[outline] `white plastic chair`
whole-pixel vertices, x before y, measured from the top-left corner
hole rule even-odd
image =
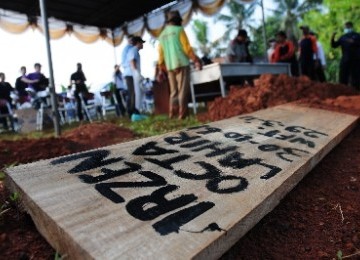
[[[102,108],[102,113],[103,117],[106,117],[106,113],[109,111],[114,111],[116,112],[118,105],[118,101],[114,93],[110,91],[101,91],[100,94],[102,102],[101,106]],[[112,98],[113,100],[114,103],[112,103]]]
[[[102,120],[103,118],[101,112],[98,110],[101,110],[101,106],[98,105],[95,100],[95,96],[94,94],[89,92],[90,93],[80,93],[79,96],[81,101],[82,107],[82,109],[84,112],[89,121],[89,122],[93,122],[92,117],[95,116],[99,119]],[[85,101],[86,98],[86,103]]]

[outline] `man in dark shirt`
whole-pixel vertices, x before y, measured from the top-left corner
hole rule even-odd
[[[80,95],[81,93],[82,95],[85,103],[86,101],[86,97],[88,93],[88,90],[85,84],[86,78],[83,71],[82,70],[82,65],[81,63],[77,63],[77,71],[71,75],[70,80],[70,85],[76,84],[75,85],[75,89],[74,94],[77,104],[77,111],[78,117],[80,121],[83,120],[82,107]]]
[[[26,89],[28,86],[28,84],[23,81],[22,78],[26,77],[26,68],[27,67],[23,66],[20,68],[21,76],[17,78],[15,83],[15,87],[18,93],[19,97],[20,104],[26,101],[29,101],[28,98],[29,95]]]
[[[317,51],[316,38],[312,35],[310,34],[310,30],[308,26],[302,26],[299,28],[303,31],[303,36],[299,43],[299,48],[300,54],[299,59],[301,71],[301,74],[309,77],[311,80],[315,80],[315,60],[313,59],[317,59]]]
[[[353,29],[353,23],[348,21],[345,25],[344,33],[337,41],[335,40],[336,32],[332,34],[331,42],[331,46],[334,48],[341,46],[342,52],[342,57],[340,63],[339,81],[343,84],[349,84],[354,87],[360,90],[360,34],[355,32]]]
[[[14,91],[13,87],[7,82],[5,80],[5,75],[4,73],[0,73],[0,114],[8,114],[9,112],[6,102],[8,102],[9,105],[11,105],[12,100],[10,96],[11,92]],[[8,129],[7,121],[6,118],[2,117],[1,116],[0,121],[3,125],[4,129]]]

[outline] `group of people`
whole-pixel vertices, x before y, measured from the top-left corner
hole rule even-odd
[[[326,81],[324,70],[326,66],[326,62],[324,50],[321,44],[317,39],[317,34],[311,31],[308,26],[301,26],[300,28],[303,34],[302,38],[299,42],[298,47],[299,53],[297,58],[295,45],[292,41],[288,40],[285,32],[281,31],[276,34],[276,40],[271,42],[272,46],[268,51],[268,58],[271,63],[287,63],[291,64],[291,72],[293,76],[304,75],[308,76],[310,79],[322,82]],[[360,63],[360,34],[354,31],[352,22],[346,22],[344,28],[344,34],[337,40],[335,40],[336,33],[333,34],[331,38],[331,46],[334,48],[341,47],[342,51],[342,57],[340,63],[339,82],[346,85],[350,85],[360,90],[360,75],[359,71]]]
[[[41,64],[35,62],[34,67],[34,72],[26,74],[26,67],[22,66],[20,70],[21,72],[21,76],[17,78],[15,84],[15,88],[13,88],[11,84],[6,81],[5,73],[0,72],[0,98],[1,102],[0,107],[0,114],[8,114],[10,109],[15,107],[15,104],[13,102],[12,94],[16,89],[18,97],[18,102],[21,103],[29,102],[32,94],[45,90],[49,83],[48,79],[41,73]],[[8,129],[7,119],[1,116],[0,121],[2,124],[4,129]]]
[[[287,34],[283,31],[279,31],[276,35],[276,38],[269,41],[270,47],[267,51],[267,58],[270,63],[290,63],[291,71],[292,76],[305,75],[311,79],[322,82],[326,81],[324,70],[326,66],[326,62],[324,50],[321,44],[317,39],[318,35],[310,30],[309,26],[300,26],[302,33],[302,37],[297,44],[287,38]],[[344,34],[337,40],[335,40],[336,32],[331,36],[331,46],[334,48],[341,47],[342,51],[342,57],[340,63],[339,82],[346,85],[350,85],[360,90],[360,75],[359,71],[360,63],[360,34],[354,31],[352,22],[346,22],[344,28]],[[230,42],[226,52],[226,62],[253,62],[253,58],[249,50],[250,41],[247,34],[246,30],[240,29],[235,39]]]
[[[179,11],[171,11],[167,13],[166,26],[159,37],[159,58],[156,73],[156,81],[162,81],[167,80],[170,87],[169,108],[169,118],[184,119],[188,114],[188,100],[190,89],[190,60],[194,63],[196,69],[202,69],[202,60],[197,57],[190,44],[182,24],[182,19]],[[270,41],[270,48],[268,52],[268,60],[272,63],[290,63],[292,76],[305,75],[314,80],[325,81],[324,69],[326,64],[323,48],[317,39],[317,35],[311,31],[308,26],[300,26],[303,36],[297,44],[288,39],[285,31],[279,31],[276,35],[276,39]],[[144,93],[142,86],[141,63],[140,51],[145,42],[140,36],[128,36],[128,43],[122,51],[121,61],[122,73],[118,64],[114,66],[113,82],[116,87],[115,93],[119,110],[117,114],[127,115],[134,121],[143,119],[147,117],[142,114]],[[351,22],[346,22],[344,33],[337,41],[335,32],[330,39],[332,48],[342,47],[342,56],[340,64],[340,83],[347,84],[360,88],[360,34],[355,32]],[[48,85],[48,80],[41,72],[41,66],[38,62],[34,64],[34,73],[26,74],[26,68],[21,66],[21,75],[16,81],[15,86],[21,103],[29,100],[29,89],[35,92],[43,91]],[[254,62],[249,50],[250,41],[246,30],[240,29],[235,39],[230,42],[226,52],[226,62]],[[69,90],[74,86],[76,87],[72,92],[77,104],[77,113],[79,120],[83,119],[81,98],[85,98],[89,93],[85,83],[86,79],[81,63],[77,63],[77,72],[71,74]],[[5,81],[5,74],[0,72],[0,98],[11,104],[11,93],[15,89]],[[121,97],[121,89],[127,89],[126,108]],[[3,105],[0,112],[5,114],[5,109]],[[6,120],[1,119],[6,128]],[[251,84],[251,78],[247,81]]]
[[[195,54],[189,42],[188,38],[182,25],[182,19],[179,11],[170,11],[167,15],[166,26],[159,37],[159,58],[157,66],[156,78],[159,82],[164,80],[168,80],[170,88],[169,109],[169,117],[174,118],[183,119],[188,116],[188,99],[190,91],[190,59],[194,62],[196,68],[201,69],[201,60]],[[134,120],[140,120],[147,117],[141,114],[141,108],[144,93],[141,88],[142,77],[141,74],[141,59],[139,51],[143,48],[144,41],[141,37],[135,36],[129,36],[127,46],[122,50],[121,64],[123,68],[123,76],[127,87],[128,95],[127,114]]]
[[[321,44],[317,39],[317,35],[313,32],[312,32],[308,26],[300,26],[303,35],[298,44],[298,55],[297,55],[295,43],[288,39],[286,33],[283,31],[279,31],[276,35],[276,39],[270,40],[270,47],[267,53],[269,62],[274,63],[289,63],[291,67],[291,72],[292,76],[304,75],[309,77],[310,79],[322,82],[326,82],[324,71],[326,64],[325,54]]]

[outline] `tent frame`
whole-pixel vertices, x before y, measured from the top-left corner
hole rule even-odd
[[[57,100],[55,88],[53,68],[52,57],[50,42],[49,28],[48,21],[46,4],[46,0],[39,0],[43,27],[44,28],[45,40],[46,45],[48,62],[49,70],[50,95],[51,99],[52,115],[54,126],[55,136],[58,137],[61,135],[60,121],[59,116]]]

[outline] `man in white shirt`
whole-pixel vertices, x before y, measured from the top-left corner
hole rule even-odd
[[[127,77],[126,80],[129,95],[128,112],[130,117],[133,113],[139,115],[142,109],[143,93],[141,87],[142,78],[141,73],[141,63],[139,51],[143,48],[143,44],[145,41],[140,37],[136,36],[132,38],[133,47],[128,50],[126,57],[126,62],[128,65],[124,71],[124,75],[128,77],[131,76],[133,85],[132,87],[130,81],[129,83]]]
[[[325,82],[326,80],[325,74],[324,71],[326,68],[326,60],[324,50],[321,43],[319,42],[318,38],[318,34],[314,33],[315,32],[310,32],[310,35],[312,35],[316,37],[317,52],[315,56],[314,54],[315,66],[315,77],[317,81],[321,82]]]

